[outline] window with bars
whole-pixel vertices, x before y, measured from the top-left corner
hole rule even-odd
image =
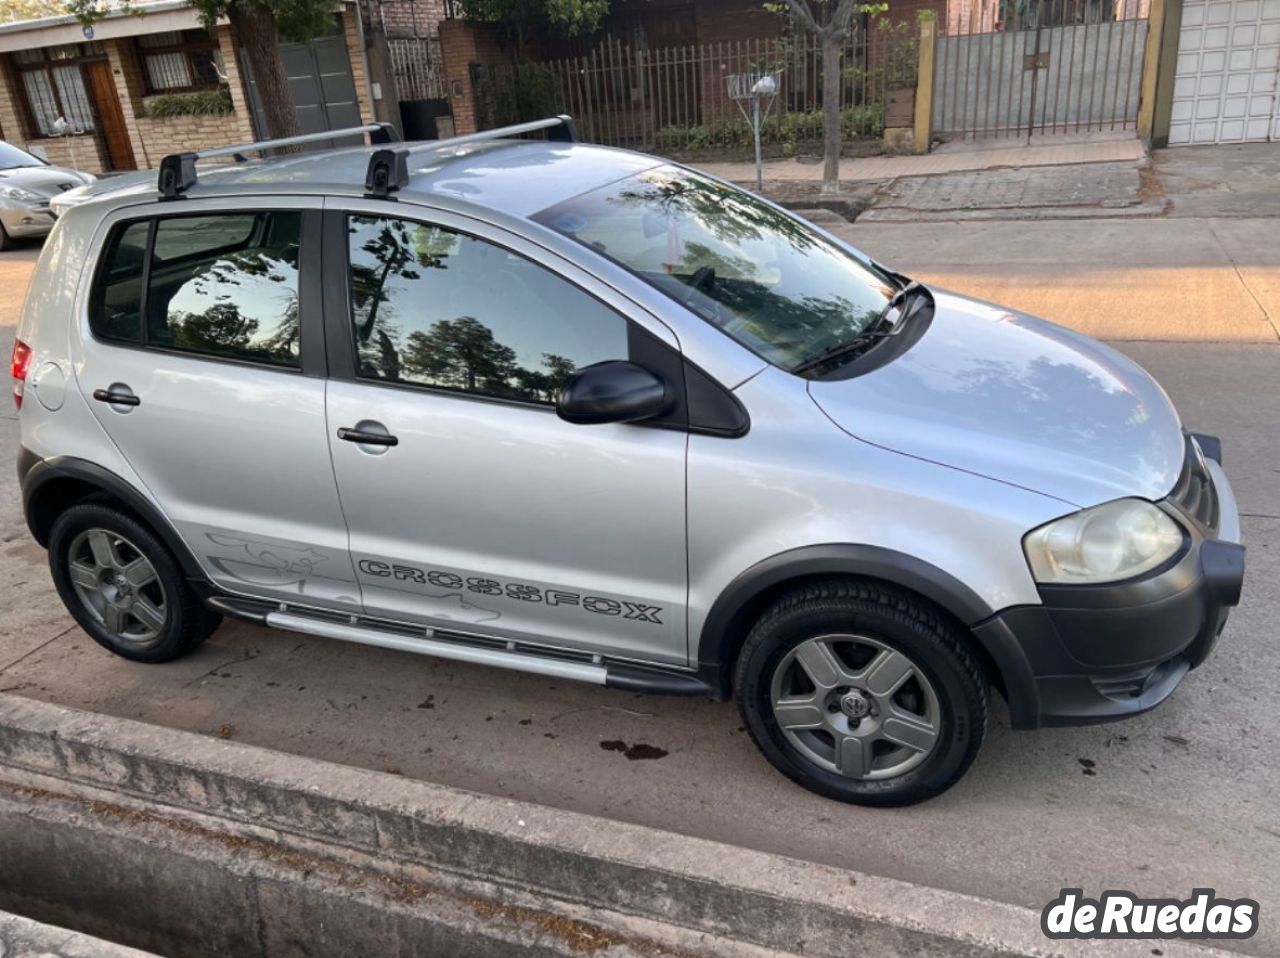
[[[154,94],[201,90],[219,86],[223,72],[221,56],[217,40],[204,30],[187,30],[144,35],[137,38],[138,53],[142,62],[147,93]]]
[[[83,43],[18,51],[13,54],[13,64],[20,78],[32,127],[38,136],[58,136],[56,124],[59,117],[64,118],[71,133],[92,132],[95,128],[94,111],[81,68],[82,61],[100,58],[106,54],[100,43]]]

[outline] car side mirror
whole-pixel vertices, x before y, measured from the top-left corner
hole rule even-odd
[[[674,397],[665,382],[647,369],[628,361],[605,361],[583,368],[572,375],[563,386],[556,406],[557,414],[566,421],[577,424],[629,423],[656,417],[668,411],[673,405]]]

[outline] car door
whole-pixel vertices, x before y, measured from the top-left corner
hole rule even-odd
[[[198,200],[118,214],[106,223],[107,239],[80,325],[76,378],[89,407],[216,585],[237,594],[359,611],[359,599],[329,455],[324,398],[323,316],[318,294],[320,203],[285,198],[256,200],[257,209]]]
[[[331,372],[328,407],[333,464],[350,533],[350,546],[367,614],[457,631],[674,664],[686,664],[685,432],[670,421],[663,427],[643,425],[574,425],[557,418],[553,399],[571,371],[598,362],[649,354],[657,365],[680,361],[673,334],[651,318],[644,327],[607,303],[608,289],[566,263],[554,270],[537,261],[537,247],[492,227],[447,214],[405,213],[401,205],[328,201],[326,230],[327,325]]]

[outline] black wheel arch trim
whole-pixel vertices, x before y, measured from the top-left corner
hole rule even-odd
[[[923,596],[956,618],[969,632],[998,675],[1000,687],[1008,703],[1014,728],[1038,726],[1039,698],[1031,667],[1017,639],[1008,629],[984,627],[998,612],[965,584],[948,573],[917,557],[878,546],[851,544],[823,544],[797,548],[766,558],[739,575],[722,591],[712,607],[701,630],[698,647],[699,674],[722,696],[730,695],[730,672],[734,658],[762,602],[778,587],[790,581],[826,575],[850,575],[874,579],[904,588]]]
[[[117,474],[88,461],[72,457],[55,457],[42,460],[23,448],[19,455],[19,471],[25,519],[32,535],[41,546],[48,547],[47,529],[42,530],[37,512],[41,491],[57,480],[72,479],[93,486],[115,498],[137,515],[153,530],[178,561],[185,575],[192,579],[203,580],[205,575],[198,562],[166,517],[144,496]]]

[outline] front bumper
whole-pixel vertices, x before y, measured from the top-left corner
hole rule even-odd
[[[47,206],[25,206],[13,205],[0,208],[0,220],[7,234],[13,238],[36,238],[46,236],[54,226],[55,218]]]
[[[1179,519],[1191,534],[1187,549],[1171,564],[1145,577],[1101,586],[1041,586],[1042,605],[1008,608],[974,629],[985,646],[1020,649],[1028,679],[1017,689],[1007,691],[1015,727],[1082,724],[1108,721],[1139,714],[1165,701],[1187,673],[1207,659],[1224,627],[1230,608],[1238,603],[1244,575],[1244,548],[1240,543],[1239,517],[1233,493],[1218,461],[1205,463],[1216,499],[1215,528],[1208,528],[1179,510]]]

